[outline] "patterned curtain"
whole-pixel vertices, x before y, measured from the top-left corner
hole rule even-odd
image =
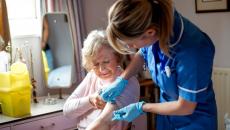
[[[70,23],[72,35],[73,42],[74,44],[75,58],[76,64],[75,62],[76,74],[76,78],[77,84],[84,78],[86,73],[82,66],[81,65],[81,49],[83,45],[84,36],[85,38],[86,36],[86,30],[85,28],[83,15],[82,8],[82,0],[41,0],[41,11],[42,17],[45,13],[50,12],[64,12],[68,15]]]

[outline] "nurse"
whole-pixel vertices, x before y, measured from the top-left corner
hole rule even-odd
[[[173,8],[172,0],[117,0],[109,10],[109,20],[107,28],[108,39],[111,45],[119,52],[123,54],[132,54],[134,49],[140,49],[136,53],[131,63],[115,82],[102,91],[101,96],[105,101],[114,101],[122,92],[126,88],[127,80],[132,76],[136,74],[143,69],[143,66],[148,67],[153,80],[160,88],[160,103],[151,103],[139,102],[131,104],[114,112],[113,120],[125,120],[130,122],[142,114],[149,112],[157,114],[157,130],[217,130],[217,110],[214,91],[211,78],[215,48],[210,38],[195,25],[185,18]]]

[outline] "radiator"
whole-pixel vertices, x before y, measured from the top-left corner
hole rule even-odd
[[[229,113],[230,115],[230,68],[214,68],[213,71],[212,79],[213,81],[213,85],[216,97],[218,113],[218,130],[225,130],[224,117],[225,113]]]

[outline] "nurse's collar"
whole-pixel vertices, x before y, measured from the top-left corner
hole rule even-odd
[[[180,29],[180,33],[177,39],[174,43],[169,43],[169,47],[173,47],[179,43],[182,37],[184,30],[184,23],[182,18],[180,14],[178,14],[180,21],[181,25]]]

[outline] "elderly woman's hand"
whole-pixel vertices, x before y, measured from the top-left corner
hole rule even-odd
[[[89,102],[95,107],[99,109],[103,109],[105,107],[106,103],[107,102],[104,102],[98,93],[95,93],[89,96]]]

